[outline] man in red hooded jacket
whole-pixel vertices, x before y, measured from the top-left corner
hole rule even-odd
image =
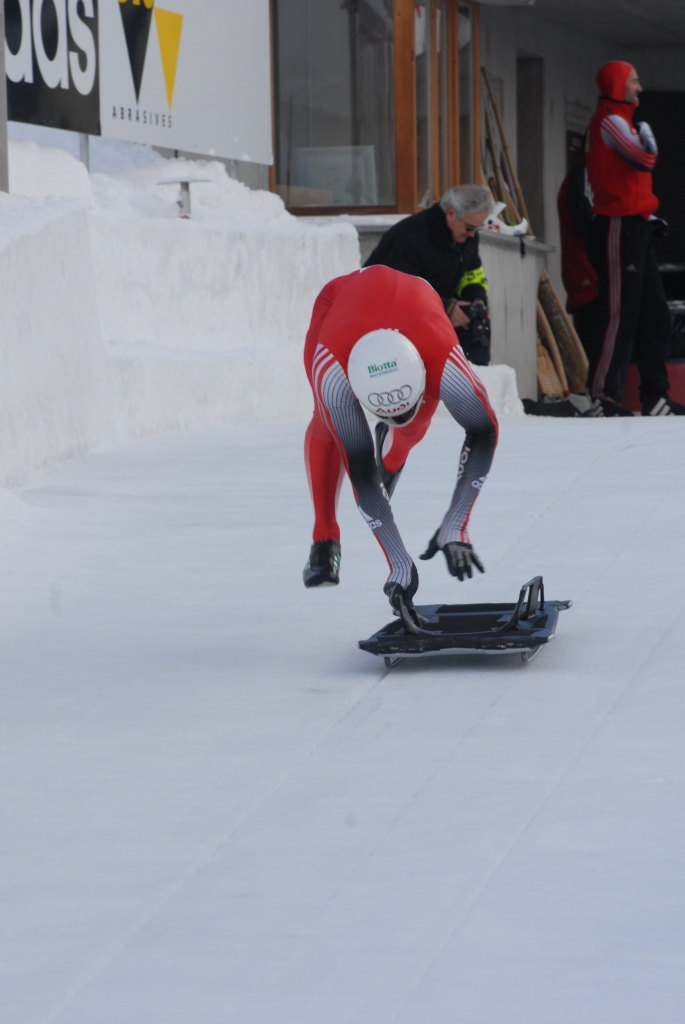
[[[613,61],[602,67],[596,79],[601,93],[589,130],[586,166],[593,197],[593,220],[588,231],[588,255],[599,279],[600,345],[590,358],[589,383],[597,415],[618,415],[633,346],[640,375],[640,395],[643,415],[685,415],[685,408],[669,399],[666,360],[669,348],[670,316],[652,244],[654,225],[665,225],[654,216],[659,204],[652,190],[652,171],[659,153],[650,127],[645,122],[634,127],[633,118],[642,90],[636,70],[627,62]]]

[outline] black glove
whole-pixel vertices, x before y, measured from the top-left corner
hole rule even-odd
[[[461,582],[467,577],[472,579],[473,573],[472,565],[478,568],[481,573],[485,572],[483,565],[473,549],[472,545],[459,542],[449,542],[440,549],[437,539],[439,531],[437,531],[431,539],[425,552],[419,557],[423,560],[429,560],[434,557],[438,550],[442,550],[446,559],[448,570],[452,576],[456,576]]]
[[[667,220],[651,215],[648,221],[652,236],[655,239],[660,239],[668,237],[669,231],[669,226]]]

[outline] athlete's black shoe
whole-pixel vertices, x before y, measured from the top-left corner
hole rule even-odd
[[[303,572],[304,587],[310,588],[323,585],[337,585],[339,581],[339,570],[341,555],[341,544],[334,540],[325,539],[312,544],[308,561]]]
[[[669,398],[663,397],[648,406],[643,406],[642,416],[676,416],[685,415],[685,407]]]
[[[400,469],[393,473],[388,472],[383,466],[382,459],[382,450],[389,428],[385,422],[379,421],[375,427],[376,459],[383,485],[389,498],[391,498],[400,476],[404,467],[400,467]]]
[[[390,602],[395,614],[401,619],[405,627],[410,632],[419,632],[425,622],[414,608],[413,598],[418,588],[419,581],[416,567],[412,566],[411,580],[408,586],[404,588],[399,582],[387,582],[383,589]]]

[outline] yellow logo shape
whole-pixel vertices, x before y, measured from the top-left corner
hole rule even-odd
[[[154,13],[158,36],[169,109],[172,107],[175,80],[182,29],[183,15],[160,9],[155,6]]]

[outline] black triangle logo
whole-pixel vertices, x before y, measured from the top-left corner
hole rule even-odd
[[[151,22],[153,13],[152,4],[149,8],[143,3],[137,5],[128,0],[119,4],[132,74],[136,96],[138,101],[142,80]]]

